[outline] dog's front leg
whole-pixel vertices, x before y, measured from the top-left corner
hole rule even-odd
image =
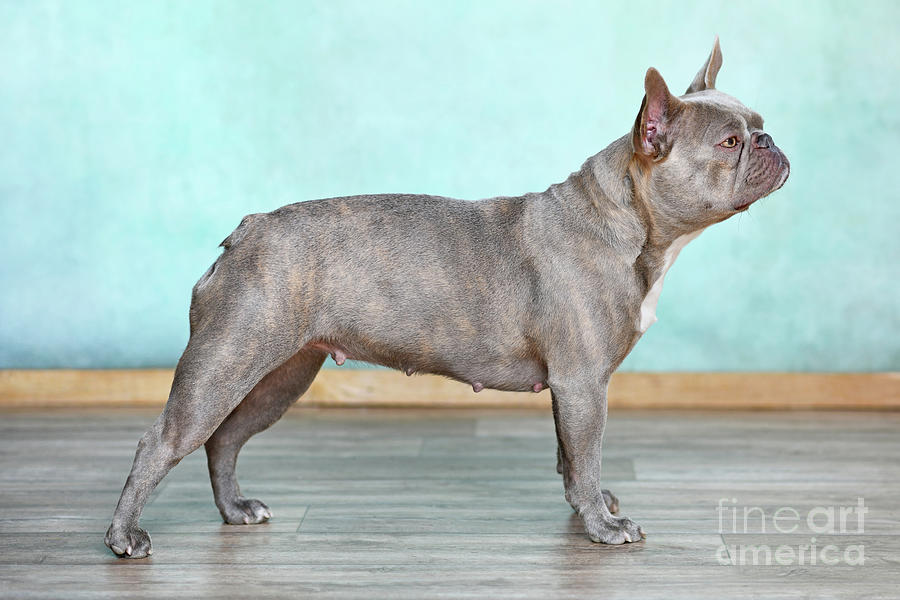
[[[607,414],[607,401],[606,396],[608,376],[600,377],[571,377],[551,384],[555,417],[559,442],[566,498],[582,519],[587,533],[593,541],[611,544],[639,541],[644,537],[642,529],[628,518],[613,516],[601,485],[601,445]]]

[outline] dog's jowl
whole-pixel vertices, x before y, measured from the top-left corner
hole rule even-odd
[[[640,541],[645,533],[634,521],[616,514],[619,500],[601,486],[601,441],[606,418],[606,389],[611,375],[653,321],[664,277],[681,249],[705,228],[735,215],[783,185],[789,173],[788,160],[763,130],[763,117],[713,86],[722,61],[718,43],[683,96],[674,96],[656,69],[645,73],[645,94],[630,132],[587,160],[577,172],[543,192],[471,202],[432,196],[390,194],[337,198],[292,204],[266,214],[250,215],[223,241],[224,251],[194,286],[190,312],[190,340],[179,362],[166,408],[139,442],[133,465],[104,541],[116,554],[139,559],[151,553],[150,537],[137,523],[149,495],[169,470],[185,456],[205,444],[216,503],[226,523],[259,523],[272,517],[265,503],[242,496],[235,475],[237,453],[251,436],[269,427],[305,392],[329,353],[339,365],[346,359],[366,361],[414,373],[437,373],[469,384],[475,389],[534,391],[550,388],[558,441],[558,461],[567,500],[578,513],[591,540],[611,544]]]

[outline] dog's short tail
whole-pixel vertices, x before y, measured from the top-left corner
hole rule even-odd
[[[250,226],[255,222],[265,217],[265,213],[256,213],[245,216],[241,221],[237,228],[220,243],[220,246],[226,249],[226,250],[236,245],[244,238],[248,231]]]

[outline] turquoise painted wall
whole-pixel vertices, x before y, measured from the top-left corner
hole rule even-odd
[[[563,179],[585,159],[628,130],[639,106],[645,69],[655,65],[677,92],[683,91],[708,54],[715,34],[720,34],[725,58],[718,86],[764,114],[771,135],[792,159],[793,173],[786,187],[742,216],[707,231],[686,249],[669,275],[654,324],[624,366],[634,370],[880,370],[900,368],[900,200],[896,146],[900,133],[900,2],[626,2],[434,1],[210,2],[28,1],[0,2],[0,367],[133,367],[174,365],[187,339],[190,290],[242,216],[303,199],[374,192],[424,192],[472,199],[541,190]]]

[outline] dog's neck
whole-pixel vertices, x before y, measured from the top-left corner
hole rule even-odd
[[[563,182],[552,186],[548,191],[562,206],[563,210],[571,211],[591,226],[600,238],[623,254],[650,265],[660,264],[667,249],[685,236],[696,233],[694,229],[686,226],[664,210],[664,203],[654,200],[655,193],[649,180],[649,173],[635,160],[630,135],[626,135],[610,144],[607,148],[586,160],[582,167]]]
[[[621,138],[597,154],[587,159],[578,171],[571,174],[565,181],[553,185],[540,196],[549,202],[563,217],[569,226],[585,232],[602,245],[613,249],[617,255],[634,259],[640,254],[646,238],[646,230],[641,217],[635,209],[633,199],[633,186],[628,170],[630,151],[626,152],[623,144],[631,145],[626,138]]]
[[[633,266],[641,287],[640,292],[642,298],[641,313],[636,329],[643,332],[656,320],[655,309],[662,288],[663,278],[683,247],[703,231],[686,227],[664,211],[662,203],[654,201],[654,194],[646,168],[634,159],[631,136],[627,135],[615,141],[602,151],[590,158],[564,182],[550,188],[549,193],[565,203],[565,210],[574,211],[593,232]]]

